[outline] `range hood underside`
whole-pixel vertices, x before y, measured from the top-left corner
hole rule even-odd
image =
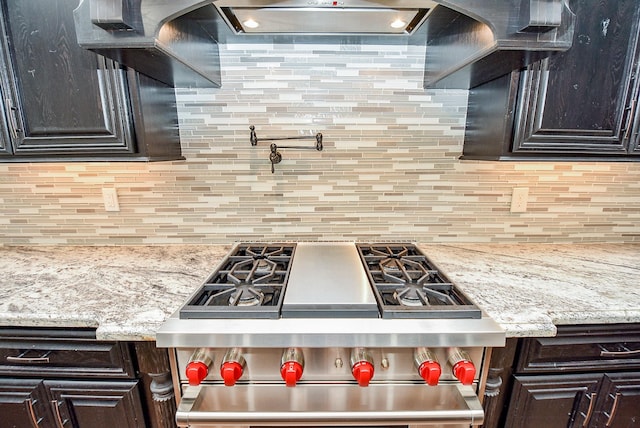
[[[227,21],[237,33],[256,34],[314,34],[318,35],[335,34],[401,34],[407,34],[406,27],[416,20],[427,15],[427,9],[386,9],[381,8],[357,9],[339,9],[319,10],[315,8],[235,8],[226,7],[219,9]],[[247,22],[252,22],[259,25],[255,27],[242,25]],[[394,22],[405,25],[394,27],[389,24]],[[323,15],[323,19],[319,20],[317,14]]]
[[[511,0],[484,2],[475,0],[364,0],[314,1],[319,7],[285,7],[290,0],[276,2],[282,7],[261,7],[275,2],[264,0],[219,0],[218,9],[208,0],[83,0],[74,12],[78,44],[120,62],[168,85],[182,87],[219,87],[221,83],[218,48],[218,43],[318,43],[355,44],[426,44],[425,88],[469,88],[493,79],[557,51],[567,50],[572,44],[575,17],[562,0]],[[255,17],[262,21],[257,29],[249,29],[243,22]],[[388,26],[391,16],[405,23],[394,30]],[[259,7],[246,7],[246,2],[258,2]]]

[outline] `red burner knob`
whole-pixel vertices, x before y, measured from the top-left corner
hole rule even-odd
[[[212,363],[212,357],[207,348],[197,348],[192,354],[186,367],[185,373],[190,385],[197,386],[208,376],[209,367]]]
[[[226,386],[233,386],[243,374],[244,368],[246,366],[246,362],[241,352],[241,348],[231,348],[224,354],[220,367],[220,374],[223,379]]]
[[[476,371],[474,364],[470,361],[464,360],[465,361],[460,361],[453,366],[453,372],[455,377],[464,385],[471,385],[475,377]]]
[[[418,371],[420,375],[425,381],[428,385],[433,386],[437,386],[441,373],[441,368],[440,364],[436,361],[424,361],[419,367]]]
[[[370,352],[364,348],[356,348],[352,350],[350,361],[351,363],[352,374],[353,376],[361,387],[367,387],[374,375],[374,369],[373,358]]]
[[[282,378],[285,382],[287,387],[295,387],[297,382],[301,378],[303,371],[303,367],[299,362],[293,361],[287,361],[282,365],[280,370]]]
[[[374,366],[368,361],[357,361],[352,367],[352,373],[353,377],[358,381],[359,386],[364,387],[368,386],[370,381],[373,377],[374,373]]]
[[[243,366],[239,362],[233,361],[228,361],[221,364],[220,374],[223,379],[226,386],[234,386],[237,380],[242,376],[243,372]]]
[[[302,376],[304,368],[304,356],[302,350],[298,348],[288,348],[283,352],[281,360],[281,367],[280,371],[282,379],[285,381],[287,387],[295,387],[298,381]]]
[[[197,386],[207,377],[208,373],[208,366],[204,362],[198,361],[192,361],[187,364],[186,371],[186,375],[188,379],[190,385]]]
[[[433,350],[423,347],[414,349],[414,362],[419,374],[425,381],[428,385],[433,386],[437,385],[441,374],[441,367]]]

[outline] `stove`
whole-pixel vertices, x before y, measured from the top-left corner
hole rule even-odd
[[[504,346],[505,332],[444,275],[414,243],[301,242],[297,243],[238,243],[177,313],[164,323],[157,335],[157,344],[170,350],[178,408],[176,419],[179,426],[210,427],[311,426],[375,426],[434,427],[444,423],[447,427],[481,425],[484,416],[480,401],[486,378],[488,360],[492,346]]]
[[[413,244],[333,244],[329,246],[316,244],[302,244],[294,267],[293,261],[297,245],[290,243],[275,243],[269,244],[247,243],[237,245],[199,290],[180,310],[180,318],[267,318],[276,319],[281,317],[398,318],[481,318],[481,311]],[[291,276],[291,285],[286,289]]]

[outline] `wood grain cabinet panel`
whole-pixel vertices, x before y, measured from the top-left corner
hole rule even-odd
[[[568,4],[577,17],[573,45],[568,51],[556,54],[522,69],[470,90],[463,159],[531,160],[579,160],[583,159],[638,160],[640,123],[638,111],[639,89],[639,57],[640,9],[636,0],[570,0]]]
[[[617,373],[613,374],[606,374],[599,394],[601,404],[593,425],[597,427],[601,426],[615,428],[621,428],[636,427],[640,426],[640,373],[626,373],[624,374]]]
[[[570,373],[594,371],[599,372],[617,370],[640,370],[640,328],[633,325],[626,326],[617,330],[611,330],[610,326],[603,325],[599,326],[564,326],[556,337],[542,338],[531,338],[523,341],[521,348],[520,356],[516,369],[516,373],[529,374],[557,372]]]
[[[102,428],[107,427],[130,428],[141,428],[147,426],[142,410],[137,381],[117,382],[57,381],[44,380],[44,384],[49,395],[51,408],[55,418],[61,426],[72,428]]]
[[[5,427],[26,428],[49,427],[53,427],[54,423],[52,415],[47,406],[47,402],[46,392],[42,380],[24,379],[12,379],[0,378],[0,426]]]
[[[100,428],[108,427],[127,428],[175,428],[175,402],[167,351],[156,347],[154,342],[132,342],[98,341],[92,329],[34,328],[0,327],[0,428]]]
[[[601,377],[596,375],[582,375],[570,377],[569,376],[516,376],[512,396],[506,421],[506,426],[522,428],[562,428],[582,426],[587,419],[593,417],[589,413],[589,409],[593,410]]]
[[[0,5],[1,42],[0,55],[0,87],[5,114],[0,125],[5,134],[0,149],[1,161],[64,160],[107,160],[111,159],[150,160],[181,159],[174,89],[127,69],[114,62],[77,45],[73,12],[80,0],[4,0]],[[145,112],[159,116],[145,118]]]
[[[42,339],[36,340],[25,338],[8,338],[0,341],[0,375],[49,376],[56,376],[130,378],[135,376],[133,364],[126,346],[120,342],[110,342],[90,340],[64,339]]]
[[[559,326],[557,337],[539,338],[508,339],[505,352],[494,353],[490,364],[484,408],[486,413],[484,428],[506,427],[511,428],[555,428],[578,427],[582,428],[631,427],[640,427],[640,324],[612,324],[605,325]]]
[[[633,115],[637,98],[637,84],[636,80],[639,7],[636,1],[624,0],[570,1],[571,8],[577,16],[575,35],[572,48],[566,52],[552,56],[529,67],[522,72],[520,86],[521,96],[516,115],[513,151],[562,152],[627,154],[632,133]]]

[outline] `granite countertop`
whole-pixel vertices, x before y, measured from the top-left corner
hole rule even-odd
[[[0,247],[0,326],[34,326],[95,327],[98,340],[154,340],[157,329],[203,282],[232,246],[176,246],[44,247]],[[505,328],[508,337],[554,336],[558,325],[569,324],[618,323],[640,322],[640,244],[422,244],[421,248],[438,267],[489,315]]]
[[[122,246],[88,247],[58,246],[54,247],[0,247],[0,326],[95,327],[97,338],[105,340],[155,340],[155,333],[162,322],[181,306],[189,295],[204,281],[232,246]]]
[[[446,273],[449,278],[506,330],[507,337],[534,337],[555,336],[557,325],[629,323],[640,322],[640,244],[485,244],[457,245],[420,245],[424,252]]]

